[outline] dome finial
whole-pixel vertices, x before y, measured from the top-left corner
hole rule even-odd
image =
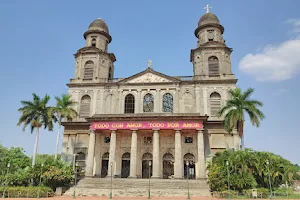
[[[207,14],[208,13],[211,11],[209,10],[213,8],[211,7],[207,4],[203,9],[205,9]]]

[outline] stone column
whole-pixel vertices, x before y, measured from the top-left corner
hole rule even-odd
[[[159,132],[158,130],[154,130],[153,135],[153,162],[152,167],[153,165],[152,170],[153,170],[152,173],[152,178],[159,178],[160,176],[160,158],[159,154],[160,156],[159,147]]]
[[[89,139],[88,153],[86,161],[86,167],[85,176],[93,176],[94,157],[95,143],[95,132],[94,130],[90,130]]]
[[[182,153],[181,136],[181,131],[179,130],[175,130],[175,154],[174,171],[174,178],[179,179],[183,178],[183,170],[182,165],[183,167]]]
[[[113,129],[111,133],[110,144],[109,156],[108,171],[108,175],[106,176],[110,177],[112,173],[113,177],[114,176],[115,162],[116,145],[116,131],[114,130]],[[111,164],[112,162],[112,166],[111,168]]]
[[[97,104],[97,97],[98,91],[96,90],[94,90],[93,93],[91,105],[92,109],[91,114],[92,115],[96,114]]]
[[[178,88],[176,88],[175,94],[174,105],[173,103],[174,107],[174,113],[179,113],[180,109],[179,96],[180,89]]]
[[[206,165],[205,161],[204,142],[204,130],[198,130],[197,141],[198,159],[198,170],[197,179],[205,179],[206,177]]]
[[[203,103],[204,109],[203,107],[204,115],[207,114],[208,116],[208,101],[207,92],[207,88],[203,88]]]
[[[159,113],[161,112],[161,106],[160,106],[161,104],[160,99],[161,99],[160,95],[161,95],[160,89],[156,89],[156,92],[154,98],[154,112]]]
[[[130,159],[130,173],[129,177],[132,178],[136,178],[136,172],[137,162],[136,164],[137,156],[137,132],[136,130],[132,130],[131,146]]]
[[[96,176],[100,176],[101,174],[101,169],[102,159],[100,155],[101,155],[101,134],[96,134],[95,150],[94,161],[94,173]]]
[[[137,89],[137,97],[135,101],[136,105],[135,109],[135,113],[142,113],[143,112],[143,108],[141,98],[141,89]]]
[[[197,113],[200,113],[200,107],[201,103],[200,105],[201,100],[200,95],[200,88],[198,87],[197,86],[195,90],[196,98],[196,109]]]

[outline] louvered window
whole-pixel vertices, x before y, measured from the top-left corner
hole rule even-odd
[[[91,61],[87,61],[84,68],[84,79],[91,80],[93,79],[94,65],[95,64]]]
[[[96,39],[95,38],[91,40],[93,41],[91,43],[93,47],[96,47]]]
[[[153,112],[154,110],[154,99],[153,95],[148,93],[148,95],[147,93],[144,97],[143,106],[143,112]]]
[[[215,92],[211,94],[210,97],[210,104],[211,116],[217,116],[217,114],[221,108],[221,98],[220,94],[219,94]]]
[[[86,95],[84,96],[83,96],[81,100],[80,111],[80,117],[82,118],[89,117],[90,109],[91,100],[90,96]]]
[[[167,93],[163,95],[163,112],[171,112],[172,114],[173,110],[173,96],[169,93]]]
[[[109,70],[108,79],[111,80],[113,76],[112,75],[112,67],[109,67]]]
[[[134,96],[132,94],[128,94],[125,98],[125,106],[124,113],[134,113],[135,101]]]
[[[214,76],[219,75],[219,61],[217,57],[213,56],[211,57],[209,57],[208,62],[209,72],[209,76]]]

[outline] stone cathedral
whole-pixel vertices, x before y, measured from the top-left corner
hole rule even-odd
[[[62,157],[69,162],[77,163],[81,170],[82,176],[90,177],[147,178],[172,179],[184,179],[188,174],[191,179],[207,179],[206,164],[214,153],[227,149],[239,149],[241,137],[234,131],[230,135],[223,129],[223,117],[217,117],[218,110],[225,105],[228,95],[228,90],[235,88],[237,80],[232,72],[231,57],[232,49],[227,46],[223,37],[224,29],[216,15],[208,12],[200,18],[194,33],[197,38],[197,45],[190,53],[190,61],[193,67],[193,76],[169,76],[152,69],[152,61],[148,60],[148,66],[145,70],[126,78],[114,78],[116,56],[108,51],[108,46],[112,41],[108,26],[102,19],[97,19],[90,24],[87,31],[83,35],[86,42],[85,47],[78,50],[75,55],[75,74],[68,84],[70,94],[76,103],[73,108],[78,112],[78,118],[63,122],[64,127]]]

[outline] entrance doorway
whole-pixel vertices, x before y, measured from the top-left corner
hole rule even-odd
[[[151,178],[152,174],[152,165],[153,161],[152,163],[153,158],[151,153],[145,153],[144,155],[143,153],[142,160],[142,178],[149,178],[149,174]]]
[[[109,157],[109,153],[107,152],[105,153],[104,153],[102,157],[101,174],[101,178],[105,178],[108,174],[108,169]]]
[[[122,156],[122,163],[121,174],[121,178],[127,178],[129,176],[130,172],[130,153],[126,152],[128,153],[124,153]]]
[[[195,179],[196,175],[195,172],[195,158],[193,154],[188,153],[184,155],[184,160],[183,158],[184,162],[183,164],[184,166],[184,178]],[[187,164],[188,162],[188,166]]]
[[[168,153],[166,153],[165,155],[164,153],[163,160],[163,178],[166,179],[171,178],[172,175],[174,175],[174,158],[172,154]]]

